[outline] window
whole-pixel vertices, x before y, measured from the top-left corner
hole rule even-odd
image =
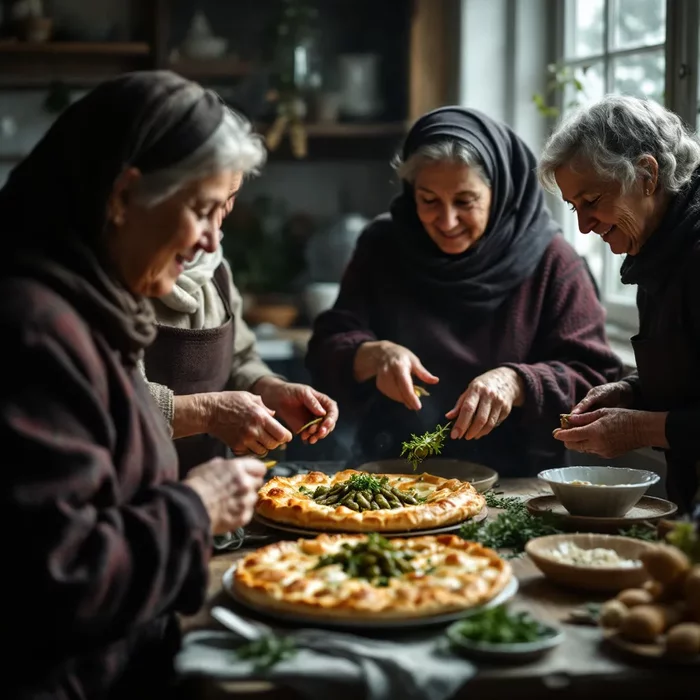
[[[698,85],[700,66],[698,52],[698,0],[565,0],[557,5],[563,9],[560,19],[559,61],[578,79],[578,85],[568,83],[559,99],[563,113],[577,105],[598,99],[607,93],[623,93],[657,100],[678,113],[689,123],[700,126],[697,101]],[[587,259],[598,281],[610,321],[630,331],[636,329],[635,287],[620,284],[619,269],[624,257],[614,255],[598,236],[580,234],[575,216],[563,205],[558,215],[563,224],[566,236]]]

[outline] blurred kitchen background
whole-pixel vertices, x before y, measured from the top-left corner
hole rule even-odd
[[[63,109],[90,87],[109,76],[134,69],[169,68],[215,89],[229,104],[246,114],[266,138],[270,158],[261,176],[247,182],[233,212],[224,223],[224,247],[245,300],[247,321],[256,329],[262,356],[278,371],[297,381],[309,381],[302,362],[313,317],[333,303],[342,271],[366,222],[386,209],[397,186],[389,163],[412,121],[429,109],[451,102],[476,107],[509,124],[537,152],[558,117],[576,104],[615,91],[644,95],[663,102],[695,125],[698,87],[698,0],[0,0],[0,185]],[[577,234],[574,217],[552,198],[551,203],[568,239],[586,256],[597,278],[610,323],[610,337],[622,358],[634,364],[628,340],[637,323],[632,290],[619,285],[618,262],[598,239]],[[343,457],[342,432],[313,449],[315,459]]]

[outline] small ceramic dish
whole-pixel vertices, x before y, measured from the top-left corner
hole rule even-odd
[[[538,659],[558,646],[564,640],[564,633],[559,629],[550,625],[542,625],[543,635],[537,641],[521,643],[494,643],[475,641],[465,638],[460,632],[461,620],[447,627],[446,634],[451,646],[454,651],[467,657],[481,659],[485,661],[511,663],[526,663]]]
[[[638,588],[648,579],[648,574],[639,560],[639,556],[653,547],[653,543],[621,536],[586,533],[553,535],[532,539],[526,545],[525,550],[539,570],[549,579],[559,584],[575,589],[602,592],[616,592],[628,588]],[[591,566],[567,563],[560,560],[555,553],[567,544],[571,544],[583,550],[603,549],[614,551],[620,558],[637,562],[634,566]]]
[[[622,517],[639,502],[649,488],[660,480],[659,474],[649,471],[618,467],[594,466],[580,466],[549,469],[539,473],[538,477],[549,485],[556,497],[571,515],[598,517]]]

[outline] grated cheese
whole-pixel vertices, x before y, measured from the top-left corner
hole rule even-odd
[[[603,567],[626,568],[633,568],[641,566],[641,562],[637,560],[623,558],[614,550],[602,548],[584,549],[571,542],[562,542],[558,548],[550,551],[551,556],[558,561],[562,563],[576,566],[605,568]]]

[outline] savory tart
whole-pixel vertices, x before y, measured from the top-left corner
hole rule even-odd
[[[373,533],[368,535],[322,534],[313,539],[276,542],[249,554],[238,562],[232,584],[234,594],[241,600],[259,609],[327,619],[351,618],[379,619],[428,617],[467,609],[487,603],[500,593],[512,577],[511,566],[492,550],[454,535],[427,536],[387,539]]]
[[[401,532],[430,529],[462,522],[480,513],[485,506],[485,500],[471,484],[454,479],[446,479],[428,474],[414,475],[407,474],[375,475],[353,470],[344,470],[332,476],[317,471],[288,477],[274,477],[259,490],[256,512],[269,520],[315,530],[353,532]]]

